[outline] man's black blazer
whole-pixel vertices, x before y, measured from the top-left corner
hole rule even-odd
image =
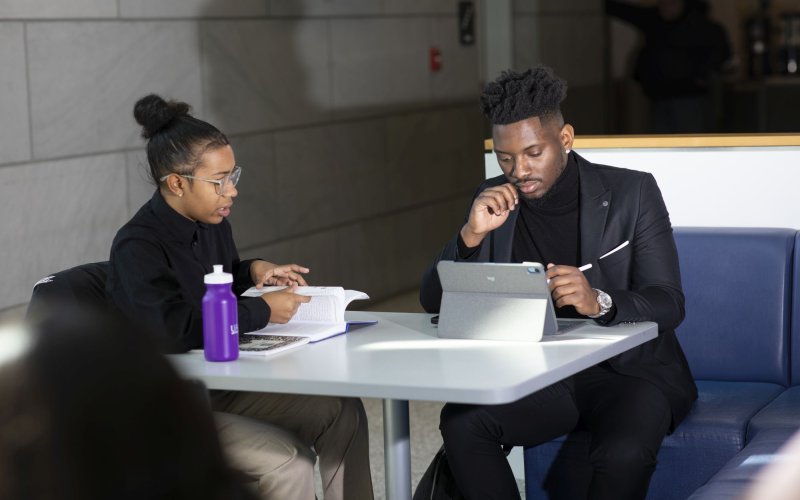
[[[591,263],[593,267],[584,273],[592,287],[604,290],[613,298],[617,313],[608,324],[642,321],[655,321],[659,327],[659,337],[609,360],[610,366],[619,373],[638,377],[649,381],[661,389],[670,401],[674,428],[688,412],[698,393],[689,368],[674,331],[684,318],[685,312],[677,254],[668,213],[655,179],[648,173],[594,164],[573,153],[577,162],[580,176],[580,250],[582,264]],[[488,262],[510,262],[517,214],[516,210],[511,212],[506,222],[487,237],[472,260]],[[420,290],[420,302],[427,312],[439,312],[442,291],[436,267],[439,260],[458,260],[457,232],[425,273]],[[476,194],[489,187],[507,183],[503,175],[484,181]],[[597,258],[628,240],[630,245],[601,260]]]

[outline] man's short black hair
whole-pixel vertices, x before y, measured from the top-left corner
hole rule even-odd
[[[566,96],[567,90],[567,82],[553,74],[552,68],[540,65],[521,73],[511,70],[503,71],[500,77],[486,86],[480,98],[481,109],[492,125],[504,125],[524,120],[533,117],[538,117],[543,121],[552,118],[561,118],[560,104]]]

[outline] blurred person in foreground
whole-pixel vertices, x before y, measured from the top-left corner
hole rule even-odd
[[[800,500],[800,430],[798,430],[787,442],[773,454],[768,457],[769,461],[755,476],[746,489],[745,493],[740,500]]]
[[[72,307],[53,307],[53,314],[25,325],[8,326],[0,329],[0,499],[5,500],[254,500],[256,496],[245,488],[242,477],[225,463],[209,405],[192,384],[180,378],[143,330],[109,312]]]

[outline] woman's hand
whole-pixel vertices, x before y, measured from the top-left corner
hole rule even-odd
[[[297,285],[290,286],[292,287],[277,291],[266,293],[260,296],[269,306],[271,311],[269,322],[285,324],[293,317],[302,303],[306,303],[310,301],[312,297],[301,295],[296,293]]]
[[[306,286],[307,284],[302,275],[309,272],[308,268],[295,264],[278,265],[262,260],[255,260],[250,267],[250,272],[251,278],[256,287],[260,289],[265,285],[291,286],[293,285]]]

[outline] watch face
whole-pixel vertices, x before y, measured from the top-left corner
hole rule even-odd
[[[611,309],[612,305],[612,300],[610,296],[606,293],[601,290],[597,290],[598,294],[597,297],[597,301],[600,307],[599,315],[603,315]]]
[[[610,311],[613,302],[609,294],[599,289],[594,289],[597,293],[597,302],[600,307],[600,311],[596,314],[587,316],[594,319],[601,317]]]

